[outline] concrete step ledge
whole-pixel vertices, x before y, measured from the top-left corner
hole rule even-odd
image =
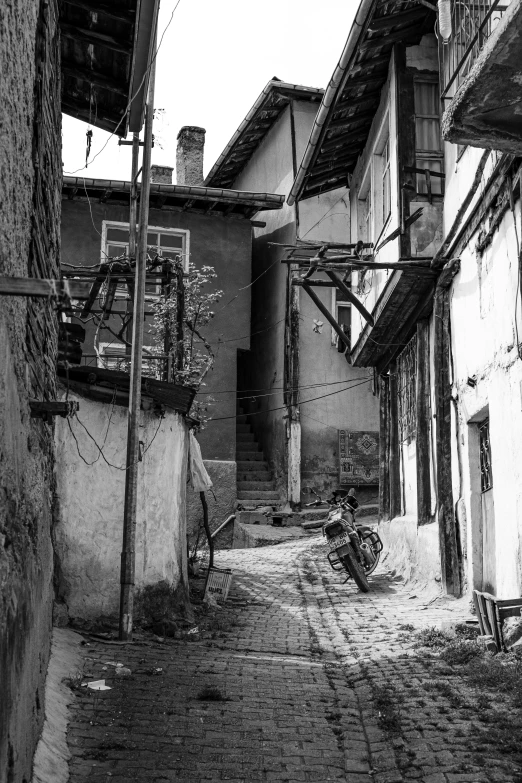
[[[251,480],[237,480],[237,488],[238,492],[248,492],[253,491],[257,493],[261,491],[277,492],[273,482],[269,480],[258,480],[255,479]]]
[[[260,503],[273,501],[278,502],[280,501],[280,494],[276,491],[263,491],[257,490],[255,491],[238,491],[237,496],[237,500],[242,500],[255,501]]]
[[[236,464],[237,464],[237,472],[240,473],[246,471],[254,471],[267,472],[269,471],[268,464],[263,460],[252,460],[246,461],[238,460]]]
[[[238,451],[236,454],[236,462],[255,461],[264,462],[264,454],[260,451],[256,451],[250,450],[248,451]]]

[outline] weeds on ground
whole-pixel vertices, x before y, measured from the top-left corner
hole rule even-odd
[[[372,685],[374,706],[378,714],[378,721],[381,728],[390,736],[398,736],[401,732],[401,708],[403,701],[402,695],[392,685]]]
[[[416,632],[413,647],[417,649],[423,647],[433,649],[441,649],[446,647],[453,637],[446,632],[434,627],[429,627]]]
[[[445,646],[441,651],[440,658],[450,665],[461,665],[469,663],[476,658],[483,657],[484,652],[476,642],[466,639],[456,639]]]
[[[207,686],[199,691],[196,698],[200,701],[227,701],[231,700],[217,687],[211,686]]]

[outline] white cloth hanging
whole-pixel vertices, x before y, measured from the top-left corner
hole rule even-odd
[[[209,490],[213,485],[209,475],[205,467],[201,453],[200,445],[191,429],[189,436],[189,482],[195,492],[203,492]]]

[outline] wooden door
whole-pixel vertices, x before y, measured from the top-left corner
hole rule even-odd
[[[493,479],[491,465],[491,453],[489,433],[489,418],[479,425],[481,488],[482,538],[482,563],[483,569],[482,590],[496,595],[496,554]]]

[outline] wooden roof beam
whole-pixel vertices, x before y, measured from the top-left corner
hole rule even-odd
[[[356,74],[363,72],[365,77],[368,77],[368,68],[377,68],[383,66],[389,66],[390,54],[388,53],[371,59],[356,63],[353,67],[351,67],[347,76],[347,82],[349,77],[352,78],[357,78]]]
[[[381,17],[373,19],[368,28],[369,32],[375,32],[386,31],[397,25],[404,24],[408,25],[411,22],[417,22],[422,20],[427,15],[425,10],[416,8],[391,14]]]
[[[128,4],[119,4],[115,2],[103,2],[103,0],[63,0],[64,3],[87,11],[91,13],[102,13],[118,21],[134,24],[135,9],[129,7]]]
[[[331,151],[339,147],[344,146],[347,142],[364,139],[368,135],[366,130],[362,128],[357,128],[359,129],[349,132],[340,134],[331,139],[328,139],[321,147],[321,153]]]
[[[380,37],[366,40],[361,43],[359,50],[363,54],[376,49],[398,42],[405,41],[414,36],[420,38],[419,25],[413,25],[398,31],[392,32]]]
[[[118,40],[111,36],[91,30],[87,30],[62,21],[60,24],[60,28],[62,36],[87,44],[91,44],[95,46],[101,46],[130,56],[132,52],[132,41],[125,41]]]
[[[334,113],[341,111],[347,110],[353,107],[358,106],[370,101],[376,101],[380,99],[381,90],[379,89],[357,96],[343,100],[335,106]]]
[[[327,133],[332,130],[349,126],[353,126],[356,123],[361,122],[365,122],[375,116],[375,109],[362,112],[331,120],[328,124]],[[334,137],[327,139],[333,141]]]
[[[69,62],[62,60],[61,67],[62,72],[69,76],[86,81],[94,85],[127,97],[128,89],[124,82],[114,79],[109,76]]]
[[[386,68],[381,71],[383,72],[379,72],[362,77],[357,77],[357,75],[352,78],[348,79],[343,88],[343,95],[346,90],[358,89],[358,87],[378,82],[385,80],[388,72]]]
[[[359,152],[354,153],[352,151],[350,154],[344,155],[338,159],[334,159],[326,163],[314,166],[313,171],[313,176],[331,171],[333,174],[338,170],[344,170],[350,163],[358,158]]]

